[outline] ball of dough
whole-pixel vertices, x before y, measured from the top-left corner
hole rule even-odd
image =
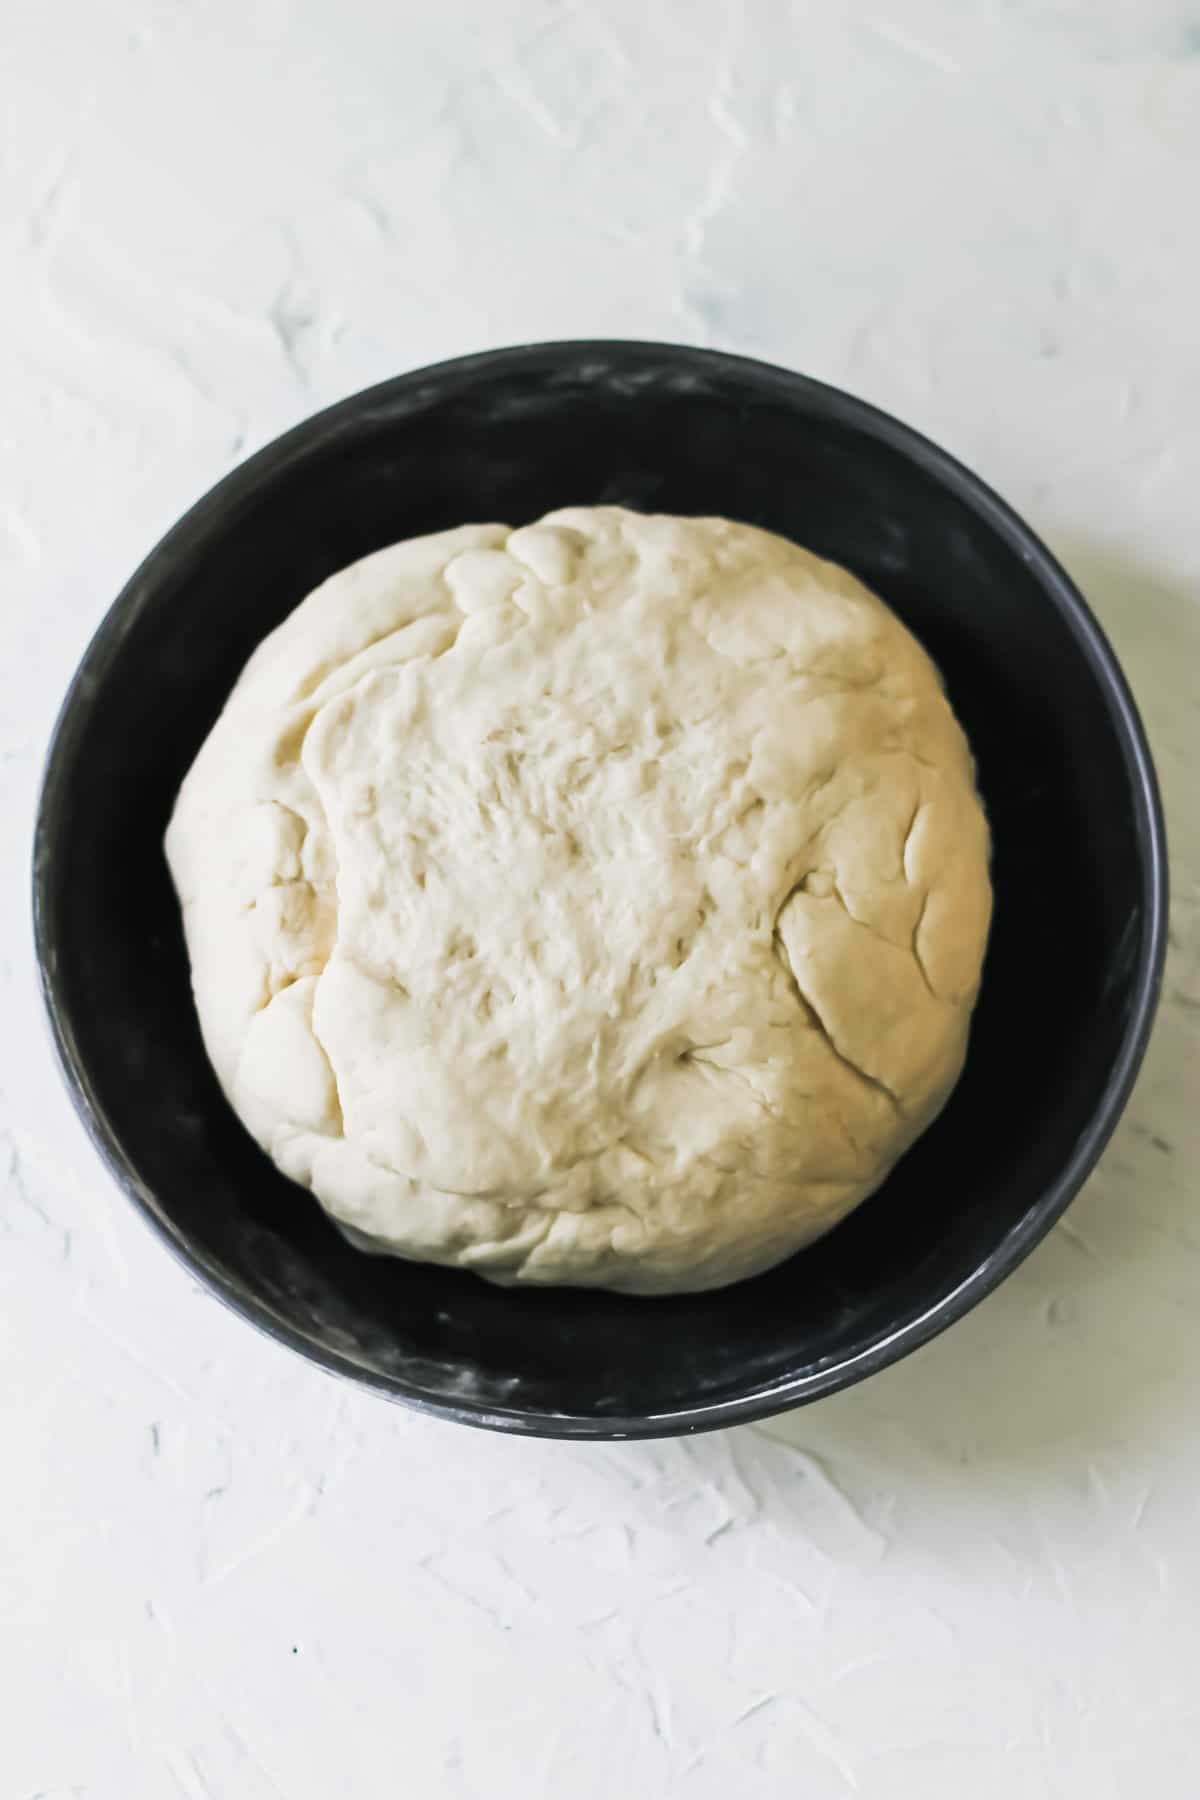
[[[256,649],[183,785],[167,835],[206,1046],[229,1101],[266,1152],[363,1247],[474,1270],[500,1282],[591,1284],[644,1294],[718,1287],[771,1266],[826,1231],[871,1192],[943,1105],[960,1071],[989,923],[988,835],[968,748],[930,660],[887,608],[846,572],[771,534],[723,520],[649,516],[606,507],[561,510],[526,528],[476,525],[394,545],[326,580]]]

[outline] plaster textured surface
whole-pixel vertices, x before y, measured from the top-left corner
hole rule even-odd
[[[0,1791],[16,1800],[251,1800],[687,1795],[693,1800],[1064,1800],[1192,1800],[1200,1751],[1200,1211],[1200,812],[1194,796],[1200,745],[1199,347],[1200,10],[1193,0],[850,0],[841,6],[736,0],[344,0],[9,0],[0,17],[0,821],[0,1693]],[[1175,871],[1172,937],[1161,1018],[1133,1102],[1095,1178],[1031,1261],[951,1333],[859,1389],[766,1426],[678,1442],[595,1447],[505,1440],[423,1420],[338,1384],[253,1332],[193,1286],[109,1183],[62,1094],[39,1012],[28,923],[27,844],[44,741],[76,657],[129,570],[183,508],[245,454],[320,405],[402,368],[495,343],[596,334],[708,342],[792,365],[863,394],[945,443],[1000,489],[1063,556],[1111,634],[1144,709],[1165,786]]]

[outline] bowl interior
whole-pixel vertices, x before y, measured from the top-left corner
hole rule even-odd
[[[40,944],[55,1025],[94,1128],[134,1193],[227,1297],[317,1355],[419,1400],[543,1428],[642,1430],[803,1397],[857,1373],[956,1308],[955,1291],[1012,1263],[1062,1203],[1145,989],[1154,921],[1147,876],[1148,810],[1100,655],[1051,589],[1057,576],[1006,512],[930,447],[842,395],[756,364],[652,346],[552,346],[471,359],[375,389],[279,441],[210,494],[147,560],[100,631],[67,707],[49,768],[37,849]],[[526,521],[559,504],[609,502],[682,513],[721,513],[773,529],[849,566],[892,605],[936,658],[975,751],[994,836],[995,925],[965,1073],[946,1111],[873,1199],[823,1242],[764,1277],[716,1294],[647,1301],[573,1290],[503,1291],[472,1277],[354,1251],[305,1194],[280,1177],[227,1110],[202,1049],[161,838],[177,786],[251,649],[320,579],[395,539],[472,520]]]

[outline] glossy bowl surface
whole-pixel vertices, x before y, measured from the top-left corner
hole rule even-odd
[[[958,1318],[1022,1260],[1080,1188],[1124,1106],[1147,1039],[1161,977],[1167,888],[1163,828],[1153,769],[1136,709],[1106,641],[1072,583],[1025,525],[973,475],[913,431],[846,394],[777,368],[698,349],[625,342],[576,342],[497,350],[401,376],[317,415],[252,457],[196,505],[154,549],[104,618],[66,698],[49,754],[35,844],[35,920],[45,997],[68,1083],[89,1131],[120,1184],[193,1271],[244,1316],[319,1363],[411,1404],[463,1422],[549,1436],[622,1437],[696,1430],[761,1416],[824,1395],[892,1362]],[[719,1293],[647,1301],[579,1290],[505,1291],[470,1275],[365,1255],[347,1245],[307,1195],[278,1175],[227,1108],[203,1053],[161,837],[179,782],[254,645],[320,580],[355,558],[398,539],[472,520],[528,521],[557,505],[607,502],[686,514],[720,513],[770,528],[850,567],[892,605],[936,657],[975,751],[994,836],[995,924],[965,1073],[945,1112],[874,1197],[825,1240],[769,1274]]]

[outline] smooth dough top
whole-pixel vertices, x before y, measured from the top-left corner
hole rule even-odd
[[[599,1285],[639,1293],[713,1288],[768,1267],[824,1232],[874,1189],[944,1103],[959,1073],[989,925],[988,835],[968,748],[930,660],[891,612],[846,572],[771,534],[723,520],[649,516],[610,507],[556,511],[533,526],[474,525],[399,544],[356,563],[322,584],[256,649],[182,787],[167,836],[206,1046],[230,1102],[261,1145],[364,1247],[473,1269],[495,1280]]]

